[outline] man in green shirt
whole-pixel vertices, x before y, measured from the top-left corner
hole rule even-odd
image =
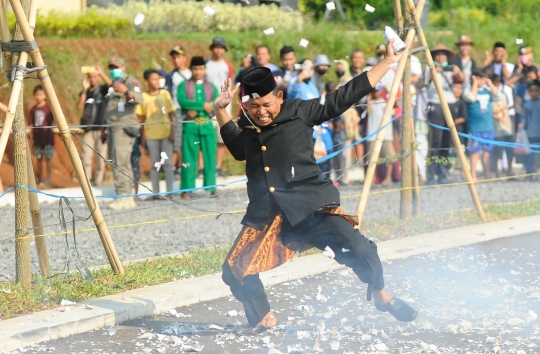
[[[202,152],[204,163],[204,186],[216,185],[216,160],[217,138],[209,115],[213,112],[213,103],[219,94],[218,89],[212,84],[204,79],[206,71],[205,59],[199,56],[191,59],[190,68],[192,72],[192,79],[180,83],[177,96],[179,104],[182,108],[182,112],[185,116],[185,124],[183,128],[182,145],[182,155],[181,190],[194,188],[197,174],[197,166],[199,146]],[[184,191],[181,196],[184,200],[190,199],[190,193]],[[216,189],[210,189],[212,195],[216,195]]]

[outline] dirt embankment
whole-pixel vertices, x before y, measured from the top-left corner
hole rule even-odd
[[[81,112],[76,108],[76,102],[78,95],[82,88],[81,83],[83,77],[80,72],[80,67],[84,65],[92,65],[97,63],[105,68],[108,60],[113,56],[120,56],[125,59],[128,72],[136,77],[142,82],[142,74],[145,69],[163,66],[168,71],[172,69],[168,53],[173,46],[182,45],[190,55],[202,55],[207,54],[206,43],[180,41],[176,40],[141,40],[119,39],[90,39],[72,40],[50,39],[37,40],[42,52],[63,111],[70,124],[78,124]],[[72,187],[78,185],[73,168],[63,143],[57,134],[55,144],[55,156],[53,160],[53,169],[51,181],[53,187]],[[0,175],[4,188],[14,185],[13,156],[13,146],[10,138],[0,169]],[[35,80],[29,79],[25,81],[25,112],[33,105],[32,88],[39,83]],[[6,85],[6,78],[3,74],[0,78],[0,102],[7,104],[9,97],[9,89]],[[148,174],[150,167],[149,159],[145,155],[141,159],[141,168],[143,175]],[[107,180],[112,183],[111,171],[108,171]],[[80,148],[80,144],[77,140],[76,145]],[[0,124],[4,118],[0,117]]]

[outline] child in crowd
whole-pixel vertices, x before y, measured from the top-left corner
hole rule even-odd
[[[171,122],[175,122],[174,112],[175,108],[170,94],[167,90],[159,88],[161,79],[158,71],[153,69],[149,69],[144,72],[144,77],[147,89],[143,94],[143,103],[138,105],[136,111],[139,123],[157,123],[153,124],[144,125],[141,130],[141,145],[148,148],[147,152],[150,156],[151,160],[151,168],[150,175],[152,183],[152,188],[155,193],[159,193],[160,172],[163,171],[165,176],[167,192],[172,191],[174,178],[172,162],[174,135]],[[153,199],[161,199],[157,194]],[[163,159],[163,165],[160,164]]]
[[[540,80],[534,80],[528,83],[528,93],[530,97],[530,101],[524,101],[523,110],[522,122],[520,123],[520,127],[526,130],[528,139],[530,144],[540,144],[540,102],[539,98],[540,94]],[[531,152],[530,154],[525,156],[525,165],[527,174],[536,172],[538,165],[538,153]],[[538,180],[537,176],[528,176],[527,180]]]
[[[386,105],[385,104],[386,101],[383,97],[382,92],[383,86],[379,82],[368,98],[367,113],[367,130],[366,132],[368,136],[377,131],[380,127]],[[385,132],[384,140],[382,144],[381,157],[395,159],[396,153],[393,144],[393,130],[391,125],[386,127]],[[381,182],[382,185],[390,185],[392,182],[393,161],[387,161],[387,167],[385,175]],[[373,149],[375,140],[375,135],[368,138],[367,145],[367,151],[371,153]]]
[[[513,135],[514,131],[514,125],[513,116],[510,115],[510,109],[513,105],[513,93],[511,88],[503,83],[502,77],[494,73],[490,78],[494,86],[498,87],[497,100],[492,105],[493,112],[495,139],[497,141],[509,143],[514,143],[514,139]],[[502,161],[502,165],[505,170],[507,175],[512,175],[512,163],[514,155],[513,151],[513,147],[508,147],[495,145],[491,154],[490,163],[490,170],[495,173],[495,177],[499,177],[498,160]],[[503,160],[504,156],[503,151],[505,154],[507,159]]]
[[[54,136],[51,128],[41,128],[53,125],[54,118],[48,103],[43,87],[40,84],[33,89],[33,94],[36,104],[30,110],[27,117],[28,125],[37,128],[32,130],[32,134],[34,155],[37,159],[37,174],[36,178],[38,186],[51,186],[50,182],[52,169],[52,159],[54,155]],[[47,179],[44,178],[43,167],[43,162],[44,158],[46,162]]]
[[[490,153],[493,149],[493,144],[485,140],[494,141],[494,128],[492,106],[493,101],[497,101],[498,88],[493,85],[483,69],[477,69],[473,71],[471,79],[471,86],[466,88],[463,98],[467,104],[468,112],[468,128],[472,137],[469,143],[469,148],[471,163],[471,175],[476,182],[477,176],[476,170],[482,152],[482,158],[483,174],[485,179],[490,179]]]

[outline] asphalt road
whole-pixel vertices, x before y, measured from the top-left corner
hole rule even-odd
[[[241,305],[231,297],[203,303],[158,316],[127,322],[113,328],[106,328],[28,348],[25,353],[53,352],[64,353],[175,353],[191,352],[214,353],[333,353],[510,353],[523,354],[540,353],[540,281],[538,276],[540,265],[540,233],[504,239],[422,255],[386,263],[385,268],[388,289],[396,295],[411,302],[420,312],[418,319],[410,324],[397,322],[388,315],[376,311],[373,304],[365,301],[365,288],[350,270],[336,271],[272,287],[267,291],[279,323],[276,329],[254,337],[234,335],[231,330],[244,324]]]

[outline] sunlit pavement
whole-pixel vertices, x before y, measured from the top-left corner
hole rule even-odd
[[[252,337],[234,334],[234,328],[245,324],[241,305],[232,298],[224,298],[176,310],[156,317],[127,322],[113,328],[106,328],[27,348],[26,353],[49,351],[61,353],[167,353],[197,352],[208,353],[309,353],[324,352],[353,353],[511,353],[524,354],[540,352],[540,320],[536,319],[540,311],[540,233],[503,239],[413,257],[384,264],[388,289],[395,295],[409,302],[420,311],[418,319],[410,324],[395,321],[390,315],[376,311],[373,304],[365,301],[365,286],[348,270],[336,271],[275,286],[267,290],[279,324],[274,330]]]

